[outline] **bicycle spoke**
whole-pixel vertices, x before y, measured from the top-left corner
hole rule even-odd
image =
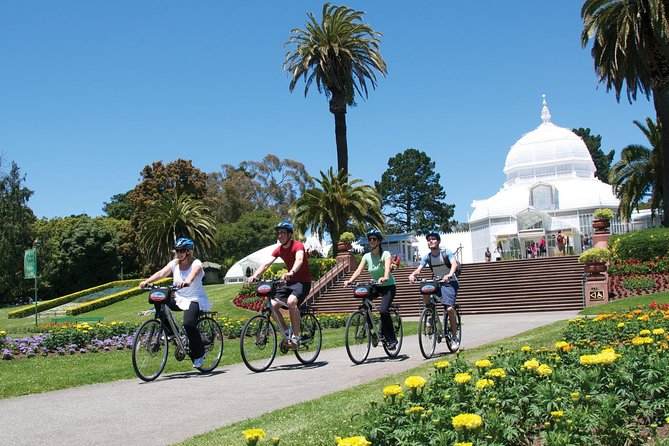
[[[320,324],[317,319],[313,314],[309,313],[302,315],[300,323],[300,338],[301,340],[299,349],[295,350],[295,354],[298,360],[304,364],[309,364],[314,362],[319,355],[322,345],[322,332]]]
[[[265,370],[270,366],[276,355],[277,345],[277,337],[275,328],[264,315],[256,315],[245,323],[240,336],[240,345],[241,355],[244,362],[249,369],[255,372],[261,372]]]
[[[223,337],[218,323],[212,317],[202,317],[198,322],[197,327],[203,342],[205,350],[205,362],[199,369],[202,373],[210,372],[216,368],[219,364],[223,354]]]
[[[365,316],[362,311],[357,311],[352,313],[347,322],[346,329],[346,347],[349,358],[356,364],[360,364],[365,361],[369,353],[371,346],[371,335],[368,324],[365,320]]]
[[[156,379],[162,372],[165,366],[167,360],[168,350],[167,338],[158,320],[153,319],[143,323],[136,333],[133,341],[132,354],[132,361],[135,372],[139,378],[145,381],[151,381]]]

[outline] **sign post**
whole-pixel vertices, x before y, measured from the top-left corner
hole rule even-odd
[[[37,273],[37,257],[36,248],[25,250],[24,255],[24,273],[25,279],[34,279],[34,294],[35,316],[35,325],[37,328],[38,322],[38,315],[37,306],[38,296]]]

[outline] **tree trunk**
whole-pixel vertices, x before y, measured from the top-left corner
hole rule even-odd
[[[340,95],[334,95],[330,101],[330,110],[333,114],[335,119],[335,131],[337,154],[338,170],[339,172],[343,171],[346,176],[348,173],[348,158],[347,139],[346,116],[346,105],[345,98]]]
[[[653,96],[654,104],[657,116],[657,120],[661,127],[662,155],[662,184],[655,187],[662,187],[662,198],[663,208],[662,226],[669,227],[669,197],[667,191],[669,191],[669,84],[665,84],[660,88],[653,89]]]

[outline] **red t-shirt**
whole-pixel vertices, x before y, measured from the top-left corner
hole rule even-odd
[[[290,271],[295,263],[296,253],[300,251],[304,252],[303,260],[302,264],[295,274],[291,278],[292,281],[303,282],[311,282],[311,277],[309,269],[308,256],[302,242],[295,240],[291,240],[289,247],[285,248],[280,244],[272,253],[272,257],[281,257],[289,271]]]

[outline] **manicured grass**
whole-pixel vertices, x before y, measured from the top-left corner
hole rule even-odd
[[[245,445],[241,431],[253,428],[262,428],[266,433],[268,438],[277,437],[281,439],[281,444],[324,446],[334,444],[334,436],[350,436],[359,435],[362,419],[355,414],[360,414],[374,401],[380,402],[383,398],[382,391],[385,386],[402,382],[410,375],[420,375],[426,377],[433,372],[433,363],[439,360],[451,358],[447,356],[426,362],[421,366],[405,372],[390,375],[372,382],[334,393],[318,399],[265,414],[259,417],[239,422],[189,439],[179,444],[188,446],[231,445]],[[562,340],[562,334],[568,324],[565,320],[537,328],[506,339],[485,345],[459,353],[459,357],[471,362],[482,358],[501,349],[518,349],[524,345],[531,345],[535,348],[543,346],[550,347],[557,341]],[[648,305],[653,301],[664,304],[669,302],[669,293],[660,293],[652,295],[630,298],[586,309],[581,314],[599,314],[621,311],[640,305]]]

